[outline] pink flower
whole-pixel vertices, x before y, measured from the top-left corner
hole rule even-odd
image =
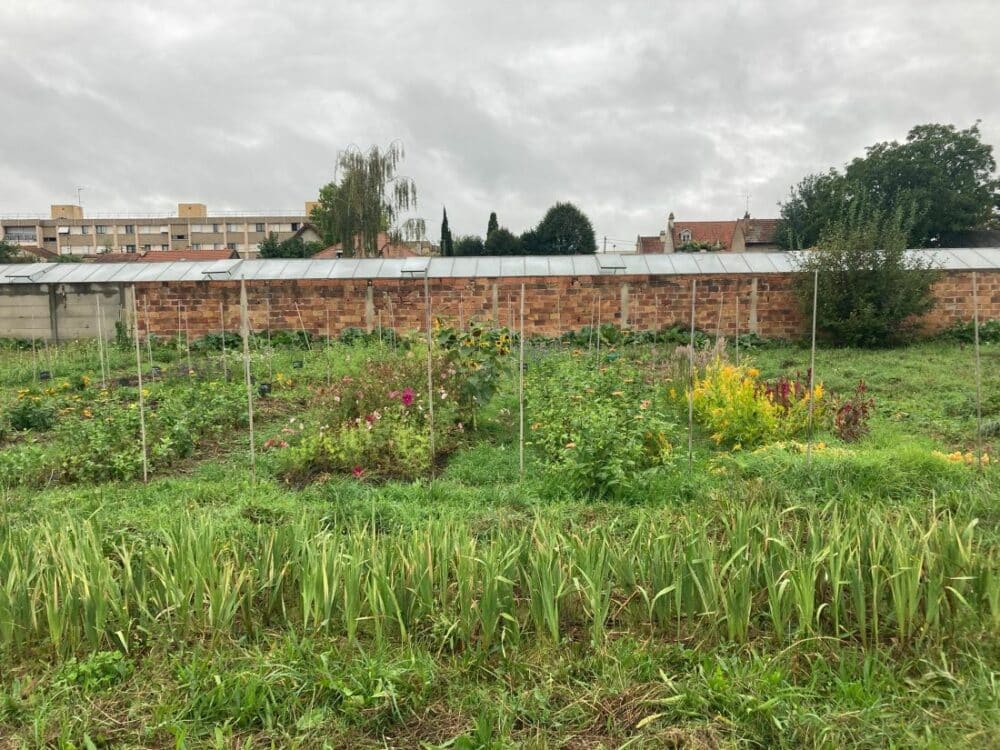
[[[364,472],[363,468],[359,465],[356,465],[352,471],[353,476],[357,479],[361,478]]]
[[[393,400],[397,399],[400,395],[398,391],[390,391],[388,395],[389,398]]]
[[[409,406],[413,403],[414,399],[414,392],[412,388],[408,387],[403,390],[401,397],[401,400],[404,406]]]

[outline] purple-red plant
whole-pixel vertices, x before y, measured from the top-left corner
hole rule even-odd
[[[838,437],[847,442],[855,442],[861,439],[869,430],[868,422],[875,408],[875,399],[868,394],[867,386],[862,378],[857,385],[853,394],[842,402],[835,414],[834,427]]]

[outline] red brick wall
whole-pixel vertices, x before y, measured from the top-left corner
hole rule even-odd
[[[489,279],[431,279],[430,284],[433,316],[455,324],[475,319],[517,325],[521,283],[525,288],[525,326],[528,333],[554,334],[598,323],[613,323],[639,329],[690,324],[691,281],[697,281],[695,315],[698,329],[734,334],[739,306],[739,331],[757,330],[764,337],[793,338],[804,333],[804,320],[792,288],[792,274],[765,275],[540,277]],[[333,335],[347,327],[371,328],[380,324],[402,330],[422,329],[425,315],[423,279],[373,280],[322,280],[247,282],[251,326],[256,331],[306,329],[317,335],[326,335],[328,322]],[[136,285],[140,331],[168,337],[188,328],[192,337],[220,331],[223,317],[227,331],[240,330],[239,281],[204,281],[200,282],[161,282]],[[972,317],[971,272],[948,272],[934,287],[939,303],[925,320],[927,330],[936,330]],[[979,273],[980,319],[1000,318],[1000,273]]]

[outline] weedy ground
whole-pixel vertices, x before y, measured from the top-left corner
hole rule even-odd
[[[525,480],[518,478],[516,378],[509,373],[480,421],[481,428],[442,461],[433,480],[373,482],[346,473],[292,486],[277,472],[278,451],[261,451],[265,439],[314,407],[308,392],[364,361],[365,346],[282,350],[254,360],[257,379],[295,379],[258,406],[256,472],[250,471],[246,425],[205,432],[194,449],[154,472],[151,481],[11,484],[0,491],[0,748],[460,748],[997,747],[1000,707],[1000,472],[934,456],[978,449],[972,350],[948,343],[929,343],[889,352],[820,350],[816,374],[829,389],[847,392],[863,377],[878,403],[869,434],[858,444],[815,451],[808,466],[798,450],[721,451],[699,430],[690,464],[681,423],[672,462],[645,475],[639,487],[617,502],[567,497],[529,446]],[[80,345],[56,352],[5,352],[0,369],[0,396],[11,405],[43,361],[57,379],[100,374],[94,349]],[[1000,351],[987,347],[983,357],[983,448],[993,457],[1000,442]],[[788,344],[743,351],[767,377],[807,371],[810,352]],[[648,364],[669,357],[668,351],[644,347],[613,352]],[[127,374],[135,352],[112,349],[114,374]],[[163,368],[178,368],[187,355],[153,352]],[[10,433],[0,450],[20,450],[30,436]],[[583,351],[578,367],[599,367],[596,354]],[[66,449],[56,439],[39,436],[42,450]],[[195,362],[216,362],[220,354],[194,354]],[[232,351],[225,369],[241,373]]]

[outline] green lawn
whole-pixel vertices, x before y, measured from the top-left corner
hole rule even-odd
[[[152,353],[170,377],[145,385],[158,408],[146,427],[158,442],[149,484],[136,480],[138,451],[120,451],[122,436],[134,441],[133,383],[100,392],[96,349],[81,344],[50,352],[6,351],[0,369],[0,406],[8,415],[37,391],[42,412],[52,402],[55,425],[30,430],[0,429],[0,728],[0,747],[604,748],[841,747],[992,747],[1000,721],[1000,470],[937,456],[977,450],[973,350],[948,343],[927,343],[896,351],[820,350],[815,371],[827,389],[847,395],[863,377],[877,403],[869,434],[850,445],[823,430],[809,459],[793,444],[725,451],[696,425],[693,460],[688,461],[683,381],[666,382],[669,352],[647,346],[615,348],[609,360],[651,376],[630,385],[666,423],[670,446],[661,463],[637,473],[614,500],[588,498],[569,488],[579,475],[556,471],[537,445],[527,446],[525,479],[519,482],[516,369],[508,369],[474,429],[441,430],[442,457],[431,478],[386,480],[327,467],[306,481],[285,481],[289,449],[263,449],[267,439],[299,440],[288,419],[322,425],[335,384],[346,375],[362,382],[383,362],[420,373],[420,348],[394,358],[375,343],[254,354],[255,379],[292,381],[256,403],[256,472],[251,470],[240,380],[225,384],[215,371],[204,390],[176,373],[188,355],[162,347]],[[530,348],[526,415],[529,443],[541,440],[529,427],[543,414],[545,377],[608,367],[608,354]],[[993,458],[1000,444],[1000,349],[983,347],[983,450]],[[809,350],[785,345],[742,350],[768,379],[808,370]],[[115,379],[134,367],[134,350],[111,348]],[[192,353],[198,371],[221,368],[220,354]],[[583,392],[580,412],[597,410],[598,394]],[[226,370],[242,375],[238,354],[230,349]],[[38,368],[54,372],[48,385],[32,381]],[[92,382],[79,388],[61,383],[84,373]]]

